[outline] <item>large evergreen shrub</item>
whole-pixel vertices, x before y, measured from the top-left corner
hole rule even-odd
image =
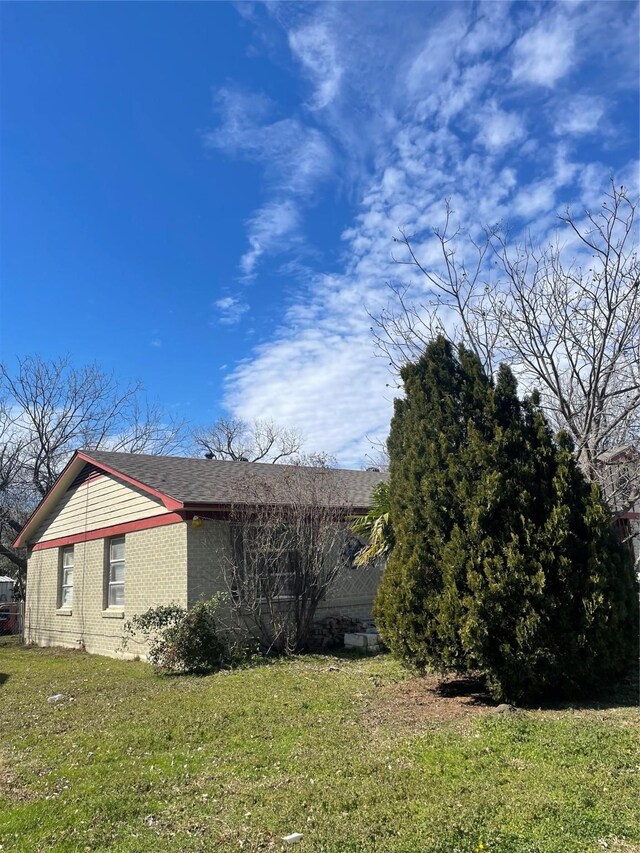
[[[577,696],[611,684],[627,670],[637,646],[637,587],[630,562],[612,532],[609,514],[596,488],[588,486],[576,463],[569,440],[561,434],[555,442],[535,396],[519,402],[514,376],[502,366],[495,383],[486,375],[478,359],[462,346],[456,354],[448,341],[440,337],[429,345],[420,361],[402,369],[405,397],[396,401],[388,445],[390,457],[390,506],[396,542],[382,579],[375,606],[376,622],[388,646],[404,661],[421,669],[463,672],[476,669],[485,670],[492,695],[499,700],[524,701],[550,695]]]

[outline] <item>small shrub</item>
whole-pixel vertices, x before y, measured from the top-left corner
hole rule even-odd
[[[141,640],[149,645],[147,657],[152,666],[171,672],[202,673],[218,669],[232,659],[228,642],[217,630],[215,612],[220,603],[220,595],[207,600],[201,600],[188,610],[174,603],[158,606],[133,617],[125,626],[125,636],[122,648],[127,648],[129,642]]]

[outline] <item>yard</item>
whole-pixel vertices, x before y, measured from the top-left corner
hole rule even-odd
[[[469,683],[438,690],[436,679],[413,680],[386,655],[371,658],[310,656],[207,677],[158,677],[145,663],[123,662],[72,652],[26,648],[0,638],[0,849],[4,851],[185,851],[290,849],[281,839],[290,832],[302,832],[301,851],[466,851],[476,853],[602,851],[640,851],[639,722],[636,686],[630,685],[608,703],[498,714]],[[46,698],[59,691],[70,697],[54,705]]]

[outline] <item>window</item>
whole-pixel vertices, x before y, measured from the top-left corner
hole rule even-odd
[[[295,597],[298,578],[298,554],[294,551],[287,551],[279,553],[262,555],[259,561],[259,572],[262,589],[262,598],[267,599],[288,598]]]
[[[124,585],[125,563],[125,537],[118,537],[109,540],[108,591],[107,602],[109,607],[117,607],[124,606]]]
[[[264,601],[295,598],[304,582],[300,565],[300,554],[284,539],[282,529],[274,530],[267,526],[260,527],[253,524],[237,524],[231,526],[231,544],[234,556],[234,586],[248,588],[255,591],[258,598]]]
[[[61,549],[60,591],[60,595],[59,599],[61,608],[66,608],[71,607],[73,598],[74,558],[74,546],[68,546]]]

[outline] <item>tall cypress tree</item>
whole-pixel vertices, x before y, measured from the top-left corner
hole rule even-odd
[[[611,531],[610,519],[597,491],[585,483],[565,438],[555,442],[535,397],[519,402],[514,376],[503,366],[493,384],[476,357],[461,346],[456,354],[448,341],[440,337],[429,345],[420,361],[403,369],[405,396],[396,401],[389,440],[391,513],[396,542],[383,576],[374,610],[378,626],[390,648],[402,659],[420,668],[462,672],[483,669],[494,697],[518,702],[551,693],[573,695],[610,682],[622,673],[632,657],[637,630],[637,591],[630,564]]]

